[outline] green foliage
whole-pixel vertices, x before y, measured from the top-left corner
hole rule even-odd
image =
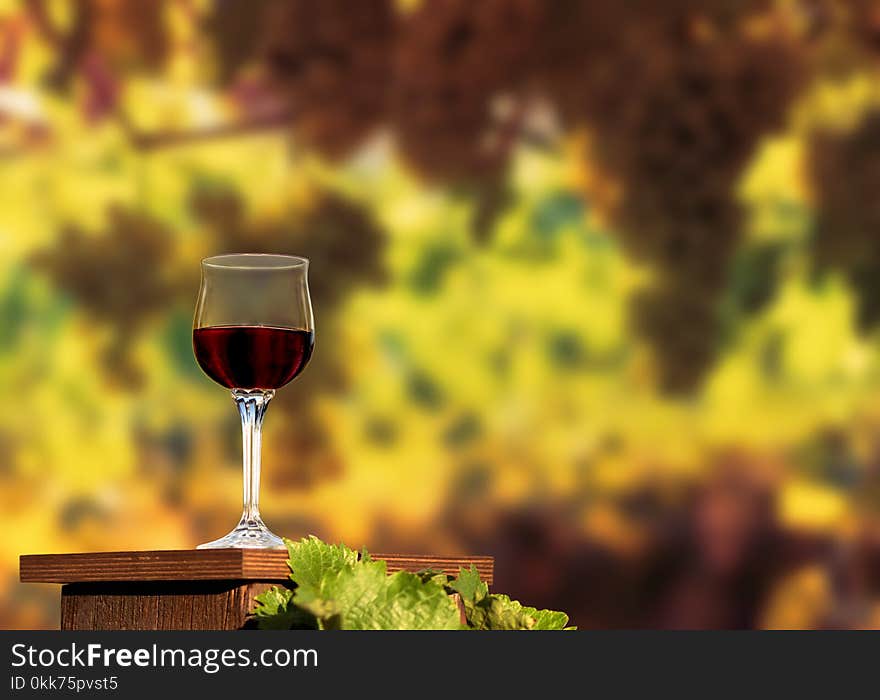
[[[20,270],[15,270],[8,285],[0,294],[0,350],[7,350],[14,345],[28,317],[28,300],[25,274]]]
[[[162,338],[169,362],[182,377],[203,382],[205,378],[193,356],[192,335],[192,314],[190,309],[185,310],[179,307],[169,314]]]
[[[558,630],[567,629],[568,617],[565,613],[547,610],[539,610],[523,605],[503,594],[489,594],[487,585],[481,581],[478,573],[473,566],[469,571],[461,569],[458,578],[452,582],[451,587],[461,596],[469,627],[478,630]]]
[[[471,604],[484,598],[488,595],[488,586],[480,578],[476,568],[472,566],[469,571],[462,568],[457,579],[452,583],[451,588],[460,595],[467,609],[468,604]]]
[[[446,243],[432,245],[424,250],[409,277],[409,284],[413,291],[420,295],[429,295],[438,293],[442,286],[447,272],[462,259],[462,253],[457,248]]]
[[[569,618],[563,613],[526,607],[504,595],[489,594],[487,585],[481,581],[476,569],[462,570],[455,579],[437,571],[387,573],[385,561],[373,561],[365,550],[360,554],[342,544],[331,546],[312,536],[296,542],[287,541],[293,590],[275,587],[257,596],[253,614],[260,629],[443,630],[472,629],[482,630],[499,629],[521,630],[534,629],[564,629]],[[458,592],[463,602],[468,625],[462,625],[458,609],[451,595]]]
[[[574,330],[560,330],[551,334],[547,346],[548,357],[555,367],[562,371],[576,369],[583,365],[587,352],[582,339]]]
[[[316,616],[322,629],[458,629],[460,625],[457,608],[442,587],[431,581],[424,582],[415,574],[403,571],[387,576],[385,561],[359,563],[323,577],[318,587],[298,587],[294,600]]]
[[[256,597],[257,604],[253,613],[260,629],[276,630],[297,629],[317,629],[317,621],[312,614],[292,603],[293,591],[289,589],[274,586]]]
[[[414,370],[407,379],[407,392],[411,401],[425,410],[434,411],[441,409],[446,402],[446,398],[442,389],[434,380],[430,375],[420,370]]]
[[[297,585],[302,587],[307,586],[315,587],[320,586],[322,580],[328,576],[336,574],[345,568],[353,566],[357,563],[358,557],[356,552],[350,549],[343,544],[336,545],[326,544],[313,535],[296,543],[288,542],[289,559],[288,564],[294,573],[291,577]]]
[[[460,447],[472,442],[481,436],[483,432],[483,427],[481,419],[479,415],[471,411],[467,411],[456,417],[443,432],[442,438],[445,445],[450,448]]]
[[[567,227],[581,227],[584,221],[585,207],[584,199],[566,191],[561,191],[552,193],[536,205],[531,215],[531,228],[537,236],[548,241],[555,237]]]
[[[738,252],[732,262],[726,302],[741,314],[747,316],[761,312],[773,299],[778,290],[779,280],[779,269],[787,250],[787,245],[776,242],[748,247]]]

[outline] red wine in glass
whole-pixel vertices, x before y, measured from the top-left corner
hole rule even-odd
[[[194,329],[193,334],[193,343],[196,359],[205,373],[216,382],[229,389],[278,389],[293,380],[302,370],[310,358],[314,343],[314,331],[262,326],[214,326]]]
[[[261,463],[262,422],[267,408],[277,390],[292,381],[304,368],[311,356],[314,343],[314,322],[308,286],[308,259],[294,256],[259,254],[231,254],[210,257],[202,261],[202,276],[193,324],[193,349],[198,364],[210,378],[230,391],[242,423],[243,472],[242,515],[237,526],[224,537],[202,544],[199,548],[252,548],[285,549],[284,541],[268,529],[262,519],[259,506]]]

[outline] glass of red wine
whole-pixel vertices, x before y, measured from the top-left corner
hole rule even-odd
[[[266,409],[276,390],[293,380],[308,363],[314,344],[314,324],[307,279],[308,260],[300,257],[257,254],[230,254],[203,259],[201,281],[193,324],[193,347],[198,364],[211,379],[230,390],[241,416],[243,452],[243,513],[237,526],[227,535],[198,548],[284,548],[283,540],[271,532],[262,521],[259,509],[259,493],[261,466],[261,428]]]

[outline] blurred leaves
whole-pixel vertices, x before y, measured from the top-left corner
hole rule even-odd
[[[284,98],[291,112],[294,133],[297,138],[330,158],[341,158],[363,143],[385,115],[387,104],[385,93],[388,79],[394,22],[393,0],[360,0],[354,4],[340,0],[289,0],[272,6],[266,16],[266,58],[271,80]]]
[[[127,352],[133,337],[148,318],[169,306],[178,291],[178,282],[168,270],[174,247],[172,231],[145,213],[112,206],[107,213],[107,229],[95,235],[72,225],[64,228],[56,245],[36,253],[32,261],[37,268],[47,273],[59,290],[72,297],[78,305],[100,322],[108,324],[113,332],[110,343],[101,353],[106,367],[126,384],[138,384],[141,380],[141,370],[132,364]]]
[[[256,60],[262,48],[263,34],[267,26],[267,9],[280,4],[277,0],[212,0],[210,10],[203,24],[204,30],[212,39],[217,67],[217,80],[219,84],[225,85],[232,81],[247,64]]]
[[[310,259],[310,292],[318,312],[328,314],[358,285],[380,285],[386,278],[383,265],[384,234],[368,211],[354,202],[329,192],[318,192],[304,208],[291,210],[278,219],[264,222],[246,221],[244,203],[238,193],[226,188],[195,189],[189,203],[196,217],[209,228],[215,239],[214,250],[219,253],[250,251],[301,255]]]
[[[37,267],[47,272],[60,289],[74,297],[79,304],[99,319],[115,323],[122,327],[138,324],[145,315],[165,307],[175,291],[174,281],[168,278],[166,265],[171,257],[174,244],[171,231],[147,214],[113,206],[107,213],[107,229],[97,234],[88,233],[73,225],[62,230],[57,245],[34,255],[33,262]],[[120,287],[119,281],[124,279],[124,286]]]
[[[17,390],[18,406],[0,421],[3,524],[28,535],[33,550],[188,546],[218,535],[240,503],[239,433],[232,407],[192,361],[190,324],[200,257],[221,252],[276,252],[308,256],[317,325],[316,352],[305,374],[273,401],[264,438],[266,518],[290,534],[309,531],[402,551],[469,551],[496,555],[498,586],[517,597],[568,610],[580,626],[870,625],[869,602],[877,596],[878,406],[876,202],[877,70],[872,2],[599,2],[518,0],[342,3],[319,1],[12,2],[0,5],[0,382]],[[55,600],[8,605],[24,593],[12,579],[21,540],[2,546],[0,622],[48,626]],[[498,617],[526,615],[498,599]]]
[[[478,4],[460,0],[423,3],[405,18],[394,58],[393,76],[392,123],[406,160],[418,171],[430,178],[465,182],[497,177],[497,171],[503,168],[510,153],[509,141],[517,136],[517,107],[514,103],[503,109],[492,103],[520,86],[535,40],[542,4],[533,0],[487,0]]]
[[[732,264],[729,286],[727,296],[731,305],[742,313],[748,315],[758,313],[772,302],[778,287],[780,274],[780,267],[787,248],[777,242],[745,248],[738,253]]]
[[[857,295],[857,324],[862,331],[870,331],[880,322],[880,288],[877,281],[880,274],[880,252],[877,245],[877,233],[880,222],[880,204],[875,196],[880,179],[880,111],[874,110],[867,113],[854,131],[847,133],[819,132],[812,140],[810,171],[818,207],[818,214],[813,246],[816,264],[821,269],[835,269],[846,276]]]
[[[108,115],[115,109],[121,89],[121,76],[123,72],[140,69],[157,71],[167,58],[170,50],[170,39],[165,14],[166,2],[151,0],[86,0],[67,4],[65,17],[58,21],[58,7],[47,0],[25,0],[30,20],[43,39],[56,50],[55,64],[46,74],[47,83],[63,91],[70,90],[73,77],[79,77],[86,89],[81,102],[83,112],[89,119],[97,120]]]

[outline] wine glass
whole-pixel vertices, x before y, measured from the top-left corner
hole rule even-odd
[[[193,348],[198,364],[211,379],[230,390],[241,416],[243,452],[243,512],[239,523],[230,533],[214,541],[202,544],[198,548],[245,548],[284,549],[283,540],[271,532],[262,521],[259,510],[259,493],[261,466],[261,426],[266,409],[276,390],[293,380],[308,363],[314,344],[314,324],[307,279],[308,260],[300,257],[262,254],[230,254],[205,258],[201,264],[201,282],[193,323]]]

